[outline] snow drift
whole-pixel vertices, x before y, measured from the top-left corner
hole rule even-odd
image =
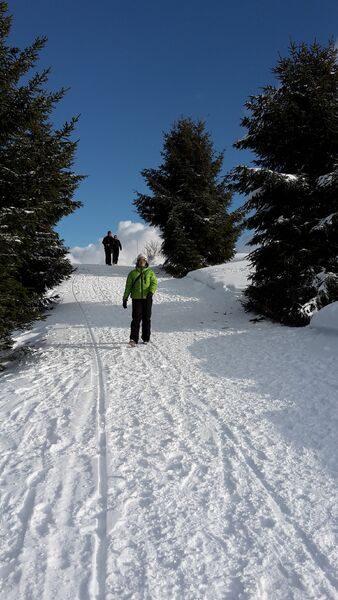
[[[310,323],[310,327],[314,328],[333,332],[338,333],[338,301],[328,305],[324,307],[314,314],[312,318]]]

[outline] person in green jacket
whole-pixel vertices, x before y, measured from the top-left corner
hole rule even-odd
[[[151,329],[151,316],[153,296],[157,288],[157,279],[154,272],[149,268],[146,256],[142,254],[137,256],[136,268],[129,273],[127,279],[123,299],[123,308],[127,309],[127,302],[130,295],[132,299],[132,320],[131,325],[130,340],[129,344],[133,346],[137,344],[139,340],[140,325],[142,320],[142,338],[144,345],[150,341]]]

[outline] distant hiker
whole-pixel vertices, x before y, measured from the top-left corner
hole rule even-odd
[[[110,230],[106,233],[108,234],[103,238],[102,243],[104,245],[105,255],[105,264],[111,266],[112,264],[112,254],[114,246],[114,238],[111,231]]]
[[[122,251],[122,246],[120,241],[117,236],[118,235],[114,235],[113,240],[113,264],[118,264],[119,252]]]
[[[140,325],[142,320],[142,338],[144,345],[150,341],[151,327],[151,313],[152,309],[153,295],[156,291],[157,287],[157,279],[154,272],[149,268],[145,254],[139,254],[137,258],[136,268],[130,272],[127,278],[125,290],[123,298],[123,308],[127,309],[127,302],[130,295],[132,299],[132,320],[131,325],[130,340],[129,344],[133,346],[137,344],[139,340]]]

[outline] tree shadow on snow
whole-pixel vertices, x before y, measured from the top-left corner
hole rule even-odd
[[[192,356],[198,359],[200,368],[210,376],[230,381],[234,386],[238,385],[238,396],[243,398],[243,403],[250,408],[250,396],[254,398],[256,418],[270,420],[288,443],[299,449],[309,448],[314,451],[324,467],[334,478],[338,478],[338,467],[336,438],[338,427],[338,411],[336,399],[338,395],[338,373],[336,368],[338,353],[338,336],[318,332],[309,328],[288,328],[267,322],[260,324],[250,324],[239,331],[233,328],[223,335],[197,341],[190,346]]]
[[[73,265],[75,275],[79,275],[93,277],[111,277],[126,278],[131,270],[132,270],[136,267],[133,265],[126,266],[124,265],[116,265],[94,264],[87,265],[85,264]],[[171,278],[161,267],[155,266],[157,267],[151,267],[154,271],[156,275],[162,278]]]
[[[205,329],[220,330],[226,325],[226,321],[222,314],[210,312],[207,307],[201,307],[197,300],[193,301],[187,300],[178,306],[177,302],[168,302],[154,303],[152,315],[153,332],[175,332],[196,331]],[[109,328],[118,329],[129,327],[132,316],[131,304],[130,300],[126,311],[119,305],[106,303],[81,301],[81,305],[86,315],[87,319],[94,328]],[[47,321],[49,326],[67,329],[71,327],[86,327],[87,323],[83,313],[77,302],[72,302],[65,304],[60,304],[55,312]]]

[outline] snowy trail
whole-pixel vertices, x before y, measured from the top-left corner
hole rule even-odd
[[[107,551],[106,547],[107,527],[107,457],[106,434],[106,424],[105,387],[103,375],[103,367],[95,336],[88,316],[76,294],[74,284],[76,280],[74,276],[72,284],[72,293],[82,312],[86,323],[92,344],[95,366],[96,409],[97,423],[97,444],[98,448],[97,471],[97,499],[98,505],[97,528],[93,561],[93,576],[91,584],[91,589],[94,597],[100,600],[105,598],[106,564],[106,559]]]
[[[34,355],[0,377],[1,451],[0,468],[2,521],[0,551],[3,598],[10,599],[175,599],[338,599],[337,488],[337,372],[338,338],[307,329],[290,329],[267,323],[251,323],[238,302],[239,291],[230,286],[225,294],[198,281],[199,273],[183,280],[161,279],[154,307],[152,344],[131,349],[127,346],[130,312],[120,307],[127,268],[83,266],[60,288],[63,301],[48,319],[48,337]],[[229,278],[244,265],[235,262],[227,266]]]

